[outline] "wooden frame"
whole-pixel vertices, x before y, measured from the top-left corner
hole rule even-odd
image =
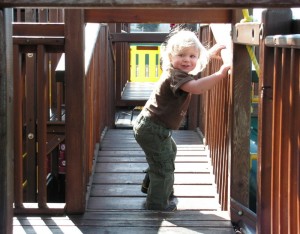
[[[289,0],[284,2],[280,1],[268,1],[260,2],[252,0],[247,2],[248,3],[233,0],[229,2],[219,1],[208,2],[203,0],[199,1],[187,1],[183,4],[182,1],[165,1],[163,4],[159,1],[154,0],[150,1],[142,1],[138,3],[134,3],[131,1],[117,1],[112,5],[110,1],[102,0],[103,1],[93,0],[80,2],[73,0],[63,0],[59,2],[52,0],[38,0],[33,2],[29,2],[26,0],[15,1],[11,0],[4,0],[0,3],[0,7],[20,7],[24,6],[29,7],[66,7],[81,8],[102,7],[108,10],[117,7],[121,8],[122,10],[133,9],[133,7],[149,9],[155,11],[159,7],[179,9],[187,13],[193,8],[209,8],[213,7],[222,8],[233,8],[256,7],[276,7],[280,8],[287,7],[300,7],[300,2],[297,0]],[[84,194],[76,194],[78,199],[68,207],[68,211],[73,212],[80,212],[84,208],[82,203]],[[71,122],[69,127],[66,128],[70,135],[75,132],[79,139],[79,143],[83,143],[84,129],[80,126],[71,126]],[[80,17],[73,19],[79,22],[79,26],[74,29],[67,28],[70,35],[76,31],[81,32],[83,23],[82,10],[76,10],[76,15]],[[4,34],[0,38],[1,46],[0,51],[7,50],[3,42],[6,42],[10,32],[10,28],[5,28]],[[80,92],[81,95],[84,89],[82,86],[82,80],[76,80],[68,77],[67,80],[73,82]],[[268,217],[268,211],[261,210],[259,214],[261,215],[259,223],[264,224]],[[84,160],[80,157],[84,151],[84,143],[73,156],[76,160]],[[77,62],[72,60],[72,56],[76,57],[76,52],[70,53],[69,61],[76,63]],[[0,71],[1,76],[5,76],[10,75],[9,71]],[[261,180],[262,184],[267,181],[267,175],[262,175]],[[261,126],[266,130],[270,126],[264,121]],[[73,67],[74,69],[67,76],[72,77],[73,74],[79,71]],[[260,153],[268,154],[268,148],[263,148]],[[82,52],[82,38],[79,38],[80,51]],[[9,134],[5,137],[11,144],[12,140]],[[265,112],[267,112],[269,107],[267,102],[262,104],[266,106]],[[82,116],[76,116],[76,120],[80,120],[84,121]],[[264,163],[264,169],[268,169],[269,163]],[[77,191],[76,188],[71,186],[69,191]],[[1,53],[1,59],[6,60],[6,56]],[[70,144],[77,144],[76,140],[71,140]],[[262,194],[261,200],[267,201],[267,199],[263,199],[266,195]],[[81,171],[81,167],[84,162],[76,167]],[[80,203],[79,211],[77,206],[76,202]],[[84,182],[80,181],[81,190]],[[82,75],[81,67],[79,68],[80,75]],[[265,192],[267,188],[261,188]],[[73,42],[67,46],[71,47]],[[78,98],[81,103],[83,99]],[[84,105],[81,106],[84,112]],[[128,21],[135,20],[129,18]],[[72,102],[68,106],[72,107]],[[9,175],[5,178],[9,180]],[[260,139],[261,142],[266,139]],[[5,156],[10,155],[7,152]],[[155,20],[151,18],[149,21]],[[0,106],[5,108],[8,106]],[[68,111],[72,112],[72,108]],[[7,116],[4,120],[8,120]],[[264,53],[260,56],[263,57]],[[266,72],[267,68],[263,71]],[[76,166],[74,160],[74,166]]]
[[[253,0],[249,1],[229,0],[230,1],[214,0],[209,1],[205,0],[189,0],[185,1],[177,0],[167,0],[162,2],[157,0],[142,0],[138,1],[126,0],[127,1],[117,0],[112,3],[110,0],[88,0],[84,1],[72,0],[63,0],[59,1],[53,0],[35,0],[37,1],[20,0],[16,1],[12,0],[2,0],[0,7],[67,7],[88,8],[93,8],[102,7],[108,9],[112,9],[117,7],[126,9],[131,8],[209,8],[213,7],[224,8],[236,8],[261,7],[265,8],[269,7],[273,8],[278,7],[282,8],[289,7],[296,7],[300,5],[299,0],[285,0],[287,1],[273,0],[259,1]]]

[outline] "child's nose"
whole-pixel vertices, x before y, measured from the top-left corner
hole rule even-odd
[[[184,61],[188,61],[189,59],[189,57],[188,56],[184,56]]]

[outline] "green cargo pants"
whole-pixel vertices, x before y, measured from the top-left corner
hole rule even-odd
[[[175,163],[174,163],[177,151],[176,143],[172,137],[172,130],[166,128],[150,120],[151,119],[140,114],[137,118],[133,127],[135,139],[146,154],[146,159],[149,166],[148,171],[150,179],[150,182],[147,195],[146,208],[152,210],[163,210],[167,208],[169,204],[169,197],[173,190],[174,180]]]

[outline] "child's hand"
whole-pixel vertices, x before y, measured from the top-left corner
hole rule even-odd
[[[224,78],[227,77],[230,72],[231,65],[225,64],[224,64],[220,67],[219,72]]]
[[[221,54],[221,50],[226,49],[226,46],[224,45],[219,44],[215,44],[214,46],[209,49],[209,51],[208,51],[211,58],[220,58]]]

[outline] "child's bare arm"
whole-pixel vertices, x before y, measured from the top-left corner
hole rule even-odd
[[[202,78],[197,80],[192,80],[187,82],[181,86],[181,89],[187,92],[194,94],[201,94],[210,89],[214,87],[218,82],[224,78],[228,77],[228,70],[229,70],[231,66],[229,65],[222,65],[219,71],[213,74]]]

